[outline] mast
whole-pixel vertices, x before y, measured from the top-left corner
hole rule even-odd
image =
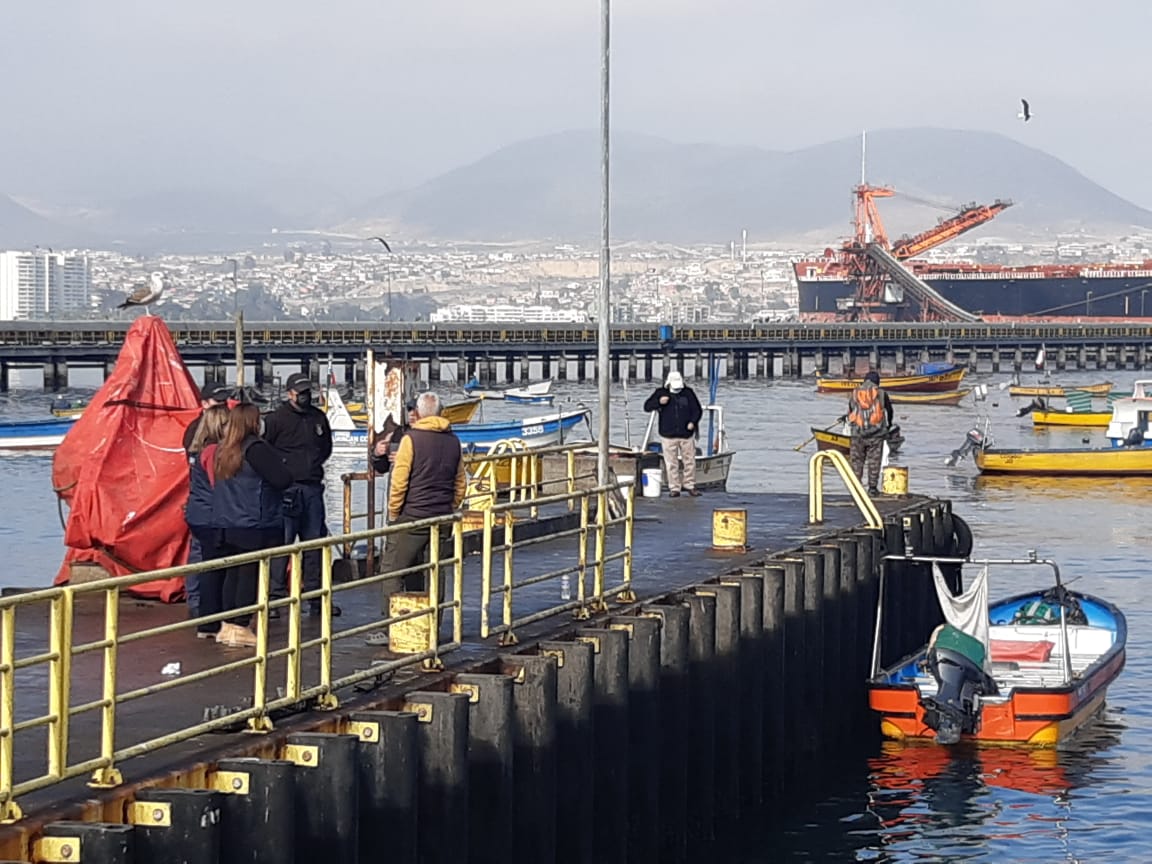
[[[611,307],[610,296],[609,167],[610,142],[609,127],[610,70],[610,0],[601,0],[601,233],[597,372],[598,370],[599,422],[597,473],[598,486],[608,483],[608,463],[610,428],[610,352],[609,348]]]

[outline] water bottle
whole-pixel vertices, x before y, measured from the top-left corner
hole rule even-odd
[[[572,596],[571,589],[570,574],[564,573],[561,577],[561,599],[566,601],[571,600]]]

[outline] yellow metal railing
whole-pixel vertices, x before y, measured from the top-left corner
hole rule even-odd
[[[624,484],[609,484],[581,492],[536,498],[535,504],[574,504],[580,509],[578,526],[537,537],[516,539],[517,512],[530,509],[531,505],[513,501],[484,510],[482,530],[481,638],[498,635],[502,645],[517,644],[516,628],[565,612],[573,612],[579,619],[607,609],[607,599],[616,597],[627,603],[635,599],[632,583],[632,546],[634,523],[634,491],[631,482]],[[576,563],[518,580],[514,550],[571,537],[577,537]],[[535,609],[530,613],[517,615],[516,594],[536,585],[560,580],[575,576],[576,599],[562,597],[561,603]],[[620,584],[607,587],[607,566],[616,561],[622,561]],[[618,526],[623,526],[620,550],[608,552],[609,530]],[[500,623],[494,626],[491,619],[491,605],[495,595],[501,599]],[[610,513],[612,496],[622,494],[622,514],[614,517]],[[498,554],[502,556],[502,581],[495,585],[494,572]],[[589,565],[593,572],[591,593],[587,584]],[[499,546],[495,541],[498,528],[503,532]],[[594,548],[590,564],[588,550],[590,541]],[[590,511],[593,500],[595,504],[594,522]]]
[[[852,469],[847,459],[841,452],[833,450],[817,451],[809,460],[809,524],[822,524],[824,507],[823,468],[829,462],[836,470],[869,528],[880,529],[883,525],[879,512]]]
[[[208,732],[244,725],[254,734],[271,730],[273,712],[311,707],[330,710],[338,707],[338,691],[414,664],[441,668],[441,657],[464,644],[465,558],[463,514],[429,519],[130,576],[57,587],[0,598],[0,824],[20,820],[19,797],[70,778],[90,776],[89,785],[107,787],[123,782],[117,767],[123,761]],[[504,593],[503,625],[491,631],[514,640],[513,628],[570,609],[603,610],[609,597],[631,598],[633,516],[631,488],[626,487],[622,516],[609,514],[611,496],[621,494],[618,486],[604,486],[572,493],[508,502],[486,512],[479,603],[482,636],[488,637],[487,605],[493,593]],[[253,605],[208,616],[135,629],[131,606],[121,604],[122,592],[144,583],[254,563],[257,568],[257,596]],[[221,716],[166,730],[146,740],[129,740],[132,732],[121,715],[143,711],[147,699],[181,688],[214,682],[249,689],[238,676],[251,673],[251,702]],[[140,670],[140,653],[127,647],[178,632],[190,638],[198,625],[251,615],[257,645],[241,654],[230,650],[202,669],[203,652],[190,652],[190,669],[152,676]],[[404,570],[375,574],[349,583],[333,584],[333,550],[345,544],[376,540],[413,529],[430,532],[429,562]],[[409,612],[335,630],[332,604],[340,594],[414,573],[427,574],[427,605]],[[342,672],[333,649],[342,642],[421,617],[428,620],[426,649],[363,667],[364,659],[346,658]],[[579,508],[579,528],[518,541],[509,527],[499,547],[494,546],[493,527],[515,525],[514,513],[561,502]],[[517,559],[518,550],[578,534],[582,543],[573,567],[518,579],[530,565]],[[578,600],[513,617],[517,590],[559,577],[565,572],[577,574]],[[47,615],[47,643],[31,647],[16,640],[22,617]],[[290,561],[288,597],[271,597],[272,560],[285,557]],[[320,552],[320,586],[314,590],[302,589],[303,553]],[[27,756],[35,747],[25,736],[42,728],[47,739],[44,760],[29,770]],[[499,592],[491,591],[492,555],[501,555],[505,584]],[[320,603],[319,627],[305,633],[303,606]],[[606,587],[606,566],[615,561],[623,561],[621,584]],[[609,553],[609,529],[623,525],[622,549]],[[450,617],[450,639],[442,642],[440,617]],[[144,653],[149,663],[165,660],[163,650]],[[283,626],[269,627],[274,610],[280,610]],[[441,575],[447,568],[452,575],[441,597]],[[590,593],[584,581],[589,568],[595,573]],[[16,778],[16,753],[24,766]]]

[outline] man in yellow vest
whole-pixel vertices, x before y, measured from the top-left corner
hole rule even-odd
[[[888,396],[880,387],[880,377],[876,371],[869,371],[860,386],[855,389],[850,397],[847,418],[850,429],[850,450],[849,461],[854,472],[863,484],[867,470],[868,491],[870,495],[878,495],[884,444],[893,423],[893,410],[891,401]]]

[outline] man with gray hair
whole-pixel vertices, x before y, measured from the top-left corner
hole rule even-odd
[[[461,506],[466,492],[466,478],[460,440],[450,431],[450,423],[440,416],[441,401],[434,393],[424,392],[416,401],[417,418],[399,444],[391,470],[391,483],[388,501],[388,524],[397,525],[450,514]],[[430,529],[424,527],[389,535],[382,562],[382,572],[394,572],[423,564],[430,541]],[[424,571],[404,575],[404,591],[428,591],[427,575]],[[366,640],[371,644],[386,644],[385,634],[374,634]]]

